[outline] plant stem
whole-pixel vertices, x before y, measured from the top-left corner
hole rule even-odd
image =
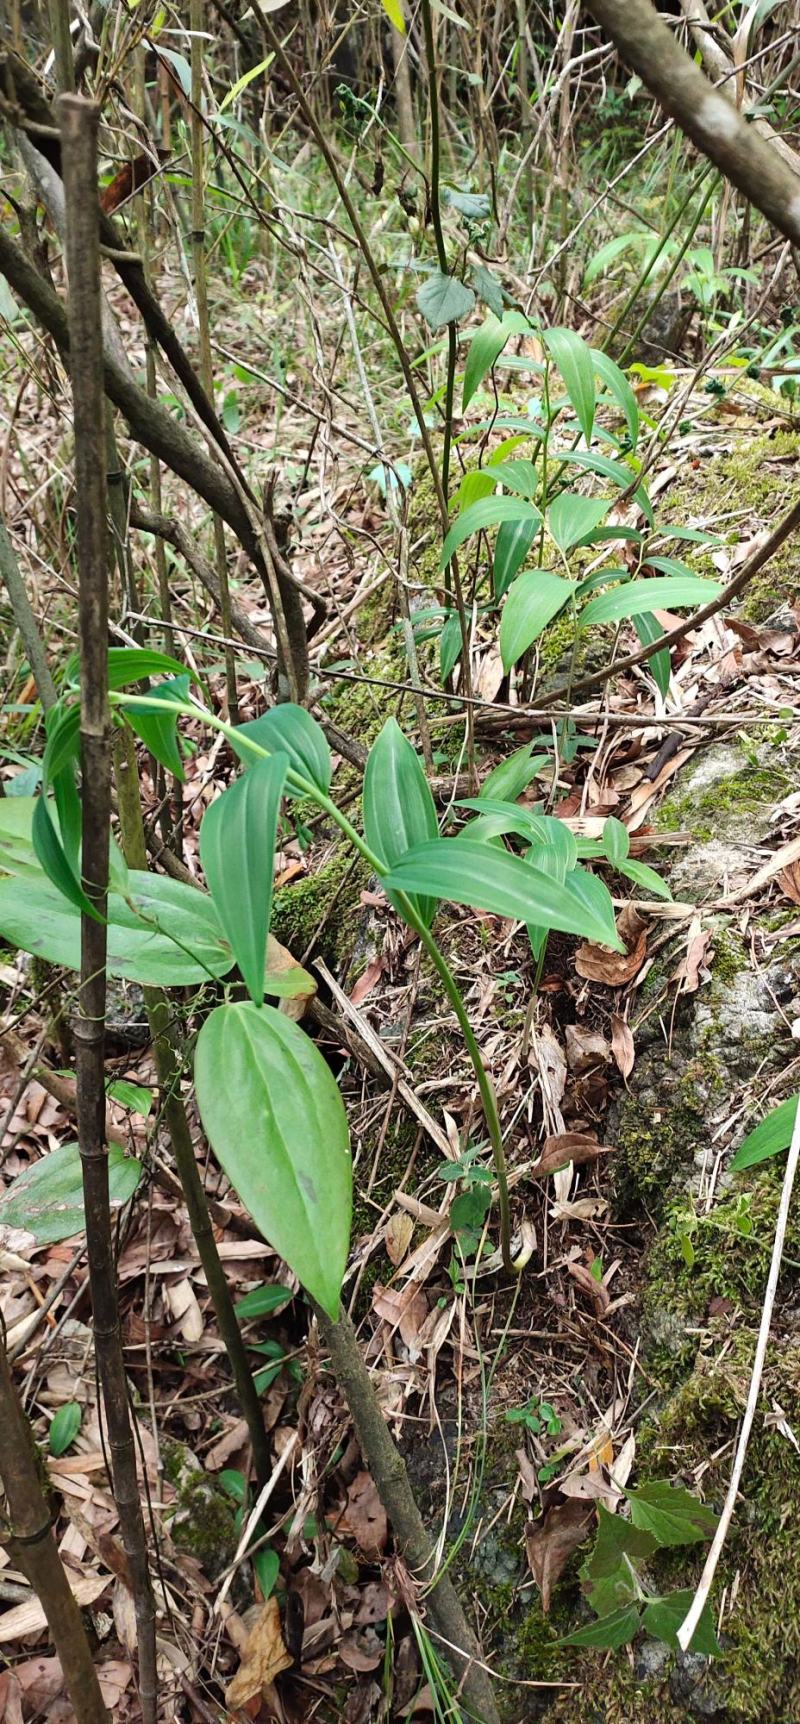
[[[406,896],[398,892],[397,901],[403,917],[417,934],[434,965],[459,1023],[478,1084],[490,1138],[498,1187],[501,1249],[504,1267],[508,1273],[518,1273],[511,1251],[511,1226],[507,1171],[501,1127],[493,1085],[484,1064],[457,982],[431,933]],[[312,800],[340,829],[375,873],[384,878],[391,870],[370,847],[334,801],[303,775],[290,768],[285,776],[287,784]],[[239,749],[244,746],[254,757],[267,758],[270,751],[204,707],[187,702],[173,702],[173,711],[204,721],[227,737]],[[113,696],[115,704],[134,708],[148,704],[147,698],[124,693]]]
[[[109,1724],[81,1611],[71,1590],[52,1530],[52,1517],[41,1485],[41,1463],[29,1424],[19,1400],[10,1369],[3,1336],[0,1346],[0,1475],[6,1495],[8,1525],[3,1527],[2,1539],[11,1562],[25,1574],[43,1608],[61,1666],[74,1713],[80,1724]]]
[[[190,0],[190,23],[191,111],[190,115],[192,202],[192,245],[200,356],[200,379],[208,400],[214,403],[214,382],[208,305],[205,233],[204,160],[204,129],[202,115],[203,34],[206,8],[203,0]],[[224,529],[221,518],[214,514],[215,561],[219,583],[222,631],[228,642],[232,636],[230,599]],[[238,722],[238,700],[234,649],[226,643],[225,652],[225,668],[228,709],[233,723]]]
[[[478,1661],[478,1648],[449,1575],[445,1572],[436,1577],[436,1550],[424,1524],[412,1490],[405,1462],[397,1449],[383,1415],[350,1318],[343,1310],[335,1323],[317,1307],[317,1316],[324,1344],[329,1352],[336,1379],[345,1396],[364,1457],[368,1461],[378,1494],[388,1514],[401,1552],[415,1580],[426,1586],[427,1608],[438,1635],[446,1643],[448,1660],[462,1684],[464,1700],[482,1724],[500,1724],[489,1675]]]
[[[212,1227],[205,1194],[193,1148],[190,1127],[181,1093],[178,1053],[170,1033],[172,1014],[163,989],[144,987],[144,1001],[154,1049],[161,1100],[173,1154],[183,1189],[192,1231],[205,1275],[220,1334],[226,1349],[241,1410],[247,1423],[258,1486],[262,1488],[271,1473],[270,1451],[260,1403]],[[146,870],[147,862],[135,752],[131,731],[126,725],[116,738],[115,760],[119,818],[124,853],[130,868]]]
[[[73,399],[81,667],[82,873],[85,893],[96,907],[97,916],[82,913],[79,1006],[75,1021],[78,1126],[96,1353],[108,1428],[114,1493],[130,1573],[137,1627],[140,1698],[143,1724],[157,1724],[155,1614],[120,1331],[110,1213],[105,1114],[106,906],[110,823],[110,781],[107,590],[109,545],[105,495],[104,404],[97,185],[97,134],[100,109],[83,98],[65,94],[58,99],[67,219],[66,250],[69,285],[70,366]]]
[[[15,623],[19,630],[44,711],[48,710],[56,701],[56,691],[48,665],[43,643],[5,523],[0,519],[0,579],[6,587]]]

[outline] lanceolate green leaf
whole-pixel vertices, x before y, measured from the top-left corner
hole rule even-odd
[[[187,674],[187,666],[171,656],[152,649],[121,646],[108,648],[108,686],[110,690],[117,690],[156,675],[175,677]],[[79,684],[80,662],[78,654],[72,654],[65,669],[65,681],[74,687]]]
[[[54,1416],[48,1432],[48,1446],[52,1456],[59,1457],[66,1453],[79,1433],[82,1421],[82,1409],[78,1402],[68,1402],[60,1407]]]
[[[542,754],[532,755],[532,745],[527,743],[500,762],[487,776],[478,792],[481,799],[489,798],[515,802],[543,765],[547,765],[547,756]]]
[[[146,712],[141,709],[130,708],[125,712],[128,721],[155,759],[182,783],[185,779],[182,759],[177,738],[178,713],[170,710],[170,704],[176,702],[186,703],[189,696],[190,678],[188,673],[158,685],[150,691],[152,699],[152,709]]]
[[[129,874],[129,902],[113,893],[108,898],[108,973],[145,985],[184,986],[227,974],[234,960],[209,896],[169,877],[134,871]],[[0,879],[0,934],[12,945],[76,972],[80,967],[80,912],[47,879],[26,877]]]
[[[745,1138],[731,1161],[731,1171],[738,1171],[754,1166],[788,1149],[791,1143],[800,1097],[792,1096],[773,1109]]]
[[[79,1147],[76,1142],[60,1146],[31,1164],[10,1183],[0,1201],[0,1224],[30,1232],[39,1244],[52,1244],[79,1234],[84,1230],[83,1186]],[[108,1153],[108,1171],[111,1204],[117,1207],[128,1201],[137,1188],[142,1172],[141,1164],[135,1158],[126,1156],[120,1146],[111,1144]]]
[[[536,535],[540,522],[532,519],[502,523],[496,537],[493,564],[493,581],[495,597],[499,599],[505,594],[525,560],[529,549]]]
[[[605,593],[590,601],[578,617],[578,627],[582,630],[593,625],[617,621],[657,609],[678,609],[707,603],[717,598],[721,590],[720,583],[693,575],[657,576],[651,579],[642,579]]]
[[[247,737],[270,753],[283,752],[288,758],[290,767],[310,781],[325,794],[329,791],[332,774],[331,754],[323,729],[306,709],[292,703],[285,703],[271,708],[258,718],[236,727],[236,736]],[[246,745],[240,746],[234,737],[233,747],[246,767],[251,767],[258,757]]]
[[[416,845],[438,837],[438,824],[432,794],[419,758],[394,717],[389,717],[369,753],[365,774],[363,797],[364,832],[369,845],[386,865],[391,866]],[[437,905],[436,897],[412,895],[415,909],[428,926],[433,919]],[[390,893],[390,900],[397,906],[397,899]]]
[[[333,1074],[317,1048],[297,1025],[273,1008],[241,1002],[216,1008],[200,1030],[195,1057],[195,1082],[202,1121],[215,1155],[262,1234],[295,1273],[305,1289],[334,1319],[338,1313],[341,1284],[348,1253],[351,1206],[351,1165],[346,1114]]]
[[[639,419],[638,406],[634,392],[626,376],[617,364],[603,350],[591,349],[591,356],[594,369],[621,410],[625,419],[631,446],[635,450],[638,441]]]
[[[531,500],[536,492],[538,484],[538,475],[534,463],[524,458],[515,458],[496,463],[482,470],[497,484],[501,484],[509,491],[524,498]]]
[[[509,591],[502,614],[499,633],[499,641],[504,669],[508,671],[517,661],[574,594],[573,584],[559,576],[537,570],[519,575]]]
[[[532,523],[534,530],[541,522],[541,512],[531,503],[523,499],[499,496],[480,499],[459,515],[446,536],[439,565],[444,569],[460,546],[471,535],[503,522],[523,522]]]
[[[252,1000],[257,1006],[263,1002],[266,950],[272,899],[273,867],[278,818],[288,762],[286,754],[278,753],[257,761],[208,808],[200,826],[200,856],[211,896]]]
[[[591,442],[594,421],[595,399],[594,363],[591,351],[581,337],[568,328],[558,327],[543,331],[543,342],[563,380],[566,390],[587,444]]]
[[[519,332],[519,327],[528,328],[526,319],[519,313],[510,313],[501,320],[493,316],[487,319],[471,340],[465,364],[462,400],[462,411],[466,410],[472,398],[495,363],[511,335]]]
[[[102,920],[101,916],[85,894],[67,856],[49,810],[47,799],[43,793],[37,800],[32,823],[32,838],[35,851],[42,868],[58,894],[79,911],[88,915],[95,920]]]
[[[385,883],[388,887],[405,892],[431,892],[440,897],[526,923],[531,922],[623,949],[616,933],[610,896],[601,881],[573,872],[562,886],[518,857],[472,840],[437,840],[417,847],[393,867]],[[572,884],[580,877],[592,890],[585,894],[586,902]]]
[[[647,661],[647,665],[663,698],[668,694],[671,675],[671,664],[669,650],[663,649],[654,652]],[[663,637],[665,631],[662,626],[650,612],[642,612],[633,619],[637,635],[643,645],[651,645]]]
[[[599,526],[610,507],[610,500],[585,497],[581,494],[564,491],[558,494],[549,508],[547,522],[550,534],[560,549],[565,552],[588,536]]]

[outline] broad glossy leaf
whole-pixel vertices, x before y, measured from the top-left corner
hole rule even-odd
[[[482,471],[493,477],[495,483],[500,484],[513,493],[527,499],[532,500],[537,490],[539,477],[535,465],[527,459],[517,458],[491,464]]]
[[[454,506],[460,512],[483,498],[494,494],[496,482],[489,469],[478,469],[469,471],[463,475],[454,498]]]
[[[32,796],[7,796],[0,798],[0,871],[16,875],[23,874],[41,874],[41,867],[32,840],[32,822],[37,799]]]
[[[273,869],[278,820],[288,762],[286,754],[278,753],[257,761],[207,809],[200,827],[200,856],[211,896],[251,998],[257,1006],[263,1002],[266,951],[272,899]]]
[[[499,641],[504,670],[508,671],[522,656],[548,625],[574,595],[574,584],[559,576],[536,569],[519,575],[508,592],[500,622]]]
[[[601,595],[589,602],[578,618],[578,628],[582,630],[593,625],[617,621],[657,609],[676,609],[705,604],[717,598],[721,590],[719,582],[692,575],[658,576],[651,579],[640,579]]]
[[[269,1315],[280,1309],[293,1298],[292,1288],[276,1283],[266,1283],[252,1290],[236,1303],[235,1310],[239,1319],[250,1320]]]
[[[493,582],[495,597],[499,599],[505,594],[525,560],[540,525],[539,521],[527,519],[515,522],[505,522],[500,526],[495,543],[493,563]]]
[[[177,677],[189,674],[187,666],[171,656],[150,648],[138,648],[122,646],[108,648],[108,686],[110,690],[117,690],[155,675]],[[65,671],[65,681],[73,687],[79,686],[80,674],[80,656],[76,653],[70,656]]]
[[[609,499],[597,499],[565,491],[558,494],[548,510],[547,523],[550,534],[560,549],[565,552],[593,533],[594,529],[600,525],[610,506]]]
[[[632,449],[635,449],[638,441],[639,415],[638,406],[634,392],[625,374],[612,358],[601,350],[591,348],[591,356],[594,369],[621,410],[625,419]]]
[[[586,914],[594,917],[596,925],[604,930],[596,936],[599,942],[615,950],[625,950],[617,934],[613,903],[605,882],[597,875],[575,866],[567,875],[564,882],[564,890],[571,895],[576,905]]]
[[[363,798],[364,831],[367,842],[382,862],[391,867],[414,846],[438,837],[438,824],[432,795],[420,760],[394,717],[389,717],[370,751],[365,772]],[[429,927],[437,908],[437,897],[412,894],[412,900],[421,918]],[[390,893],[390,900],[398,907],[396,898]]]
[[[82,1420],[82,1410],[80,1404],[73,1401],[62,1405],[55,1414],[51,1422],[48,1433],[48,1445],[50,1453],[57,1458],[63,1455],[71,1446],[80,1431]]]
[[[83,1183],[79,1147],[77,1143],[67,1143],[50,1152],[29,1166],[10,1183],[0,1201],[0,1225],[26,1230],[41,1245],[55,1243],[82,1233],[84,1229]],[[120,1146],[113,1144],[108,1149],[108,1166],[110,1199],[113,1206],[118,1207],[127,1202],[136,1190],[142,1174],[141,1164],[135,1158],[125,1155]]]
[[[640,1624],[640,1614],[638,1606],[630,1605],[614,1612],[564,1637],[554,1644],[616,1649],[628,1643],[634,1636]]]
[[[200,1031],[195,1056],[195,1079],[200,1116],[216,1157],[262,1234],[299,1278],[304,1288],[334,1319],[338,1314],[341,1286],[349,1247],[352,1176],[346,1113],[335,1079],[322,1054],[299,1027],[272,1007],[240,1002],[215,1008]]]
[[[647,1605],[642,1616],[642,1625],[650,1634],[674,1648],[679,1649],[678,1632],[693,1602],[694,1594],[693,1589],[686,1589],[665,1596]],[[722,1651],[716,1633],[713,1617],[708,1602],[706,1602],[688,1650],[708,1656],[722,1656]]]
[[[182,882],[133,870],[129,877],[130,898],[142,910],[142,917],[116,893],[108,896],[108,973],[150,986],[189,986],[228,973],[234,961],[210,898]],[[12,945],[76,972],[80,967],[80,913],[48,880],[26,877],[0,879],[0,934]]]
[[[459,515],[447,534],[441,554],[440,567],[444,569],[460,546],[471,535],[503,522],[532,522],[534,529],[541,523],[541,512],[529,501],[519,498],[497,496],[480,499]]]
[[[629,855],[630,849],[630,839],[628,831],[624,824],[612,816],[608,816],[604,822],[602,834],[602,840],[605,856],[614,867],[619,868]]]
[[[576,870],[562,886],[517,856],[467,840],[439,840],[417,846],[392,868],[385,885],[400,891],[435,893],[439,897],[526,923],[531,922],[614,946],[618,951],[623,949],[614,928],[612,937],[602,895],[611,909],[611,926],[613,930],[613,910],[608,892],[601,881],[584,877],[596,891],[584,896],[573,890],[573,882],[581,877]]]
[[[667,697],[671,676],[671,665],[669,649],[656,650],[646,661],[663,699]],[[637,635],[643,645],[650,645],[662,638],[665,632],[661,624],[648,612],[644,612],[633,618]]]
[[[246,737],[271,754],[281,752],[288,756],[290,767],[327,795],[330,788],[332,773],[331,752],[322,728],[306,709],[292,703],[285,703],[270,708],[258,718],[236,727],[236,736]],[[240,746],[234,738],[232,745],[245,766],[250,767],[258,757],[246,745]],[[286,794],[293,793],[290,785]]]
[[[565,327],[556,327],[543,331],[542,341],[560,374],[587,444],[591,442],[595,408],[595,369],[591,350],[577,333]]]
[[[126,710],[127,720],[153,757],[180,782],[186,781],[178,740],[178,713],[169,709],[171,704],[177,702],[185,703],[189,699],[190,675],[186,674],[158,685],[151,690],[152,708],[148,711],[131,708]]]
[[[659,1546],[677,1546],[704,1541],[712,1536],[717,1526],[717,1516],[703,1503],[682,1486],[672,1486],[666,1481],[651,1481],[637,1489],[629,1488],[626,1493],[631,1507],[631,1517],[634,1525],[652,1534]]]
[[[457,322],[470,313],[475,303],[475,292],[457,277],[435,272],[421,286],[416,295],[416,305],[430,327],[435,331],[451,323]]]
[[[756,1165],[788,1149],[791,1144],[800,1097],[792,1096],[773,1109],[745,1138],[731,1161],[731,1171],[739,1171]]]

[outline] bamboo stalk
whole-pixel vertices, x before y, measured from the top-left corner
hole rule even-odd
[[[64,94],[58,100],[66,207],[66,256],[69,285],[70,368],[73,401],[81,669],[82,869],[84,890],[97,914],[82,913],[79,1005],[75,1021],[78,1126],[96,1355],[108,1428],[114,1494],[131,1577],[137,1627],[142,1724],[157,1724],[155,1613],[120,1330],[110,1212],[105,1113],[106,906],[110,823],[110,723],[108,701],[108,580],[109,542],[105,489],[105,431],[97,179],[98,107],[81,97]]]
[[[109,1715],[104,1704],[81,1612],[70,1588],[52,1530],[52,1517],[41,1485],[41,1465],[30,1426],[24,1412],[13,1381],[3,1337],[0,1347],[0,1475],[6,1495],[9,1528],[3,1530],[3,1543],[14,1565],[24,1573],[44,1610],[76,1718],[83,1724],[108,1724]]]

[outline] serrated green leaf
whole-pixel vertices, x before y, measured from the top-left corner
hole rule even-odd
[[[694,1592],[689,1588],[665,1596],[647,1605],[642,1616],[642,1625],[652,1636],[679,1650],[678,1632],[693,1602]],[[708,1602],[706,1602],[688,1650],[708,1656],[722,1656],[722,1651],[716,1633],[713,1617]]]
[[[60,1407],[52,1419],[48,1434],[48,1445],[50,1453],[55,1457],[59,1457],[66,1453],[79,1433],[82,1422],[82,1408],[77,1402],[69,1402]]]
[[[270,708],[258,718],[236,727],[232,747],[247,768],[258,758],[252,750],[238,744],[238,736],[246,737],[271,753],[281,752],[287,756],[291,768],[310,781],[325,794],[329,792],[332,774],[331,752],[323,729],[305,708],[289,702]],[[289,786],[286,794],[295,794]]]
[[[38,1245],[56,1243],[84,1232],[83,1181],[78,1143],[66,1143],[32,1163],[8,1185],[0,1201],[0,1225],[23,1229],[34,1237]],[[111,1144],[108,1151],[108,1169],[110,1200],[115,1209],[130,1200],[139,1183],[143,1169],[137,1159],[125,1155],[120,1145]]]
[[[731,1171],[740,1171],[759,1164],[788,1149],[792,1140],[800,1097],[793,1095],[773,1109],[745,1138],[730,1163]]]
[[[595,1621],[556,1642],[557,1645],[583,1646],[616,1649],[628,1643],[634,1636],[640,1625],[640,1613],[638,1607],[629,1605]]]
[[[574,596],[574,585],[562,577],[539,570],[518,575],[507,595],[500,623],[499,642],[504,670],[508,671],[518,661],[546,627]]]
[[[295,1273],[306,1290],[335,1320],[349,1245],[352,1179],[347,1120],[340,1092],[327,1062],[299,1026],[271,1007],[239,1002],[215,1008],[200,1030],[195,1057],[195,1079],[200,1114],[215,1155],[262,1234]]]
[[[530,522],[535,527],[541,523],[541,512],[529,501],[511,497],[495,496],[479,500],[457,517],[445,539],[440,560],[440,569],[445,569],[455,552],[464,541],[473,534],[503,522]]]
[[[576,332],[564,327],[555,327],[544,331],[542,337],[543,343],[560,374],[587,444],[591,442],[594,419],[596,394],[595,389],[593,356],[590,348]]]
[[[200,857],[211,896],[252,1000],[259,1007],[263,1002],[266,952],[272,900],[273,864],[280,805],[289,763],[286,753],[278,753],[257,761],[208,808],[200,826]]]
[[[471,279],[477,294],[499,320],[502,316],[505,298],[503,288],[498,280],[484,264],[478,263],[472,266]]]
[[[639,579],[590,601],[578,618],[579,630],[603,623],[617,621],[657,609],[677,609],[706,604],[719,596],[721,588],[718,582],[690,574],[678,576],[657,576],[651,579]]]
[[[388,888],[406,892],[428,892],[442,898],[526,923],[532,922],[623,949],[616,933],[610,895],[600,879],[581,878],[576,869],[562,886],[520,858],[472,840],[438,840],[418,846],[395,864],[385,882]],[[586,880],[592,890],[585,891]]]
[[[717,1517],[709,1508],[682,1486],[672,1486],[666,1481],[651,1481],[637,1489],[629,1488],[626,1493],[629,1500],[633,1524],[652,1534],[659,1546],[676,1546],[703,1541],[712,1536],[717,1526]]]
[[[449,324],[458,322],[470,313],[475,303],[475,292],[458,278],[435,271],[421,286],[416,295],[416,302],[419,310],[430,327],[435,331]]]
[[[580,494],[563,491],[556,496],[548,511],[547,518],[548,529],[555,543],[565,553],[575,545],[591,535],[600,524],[610,507],[609,500],[586,497]]]
[[[434,802],[422,765],[413,747],[403,733],[395,717],[386,721],[368,756],[364,780],[363,801],[364,831],[367,842],[383,863],[390,867],[415,846],[438,837],[438,824]],[[420,917],[429,926],[436,912],[437,898],[426,895],[412,894],[412,901]],[[398,908],[396,897],[389,892],[390,900]]]

